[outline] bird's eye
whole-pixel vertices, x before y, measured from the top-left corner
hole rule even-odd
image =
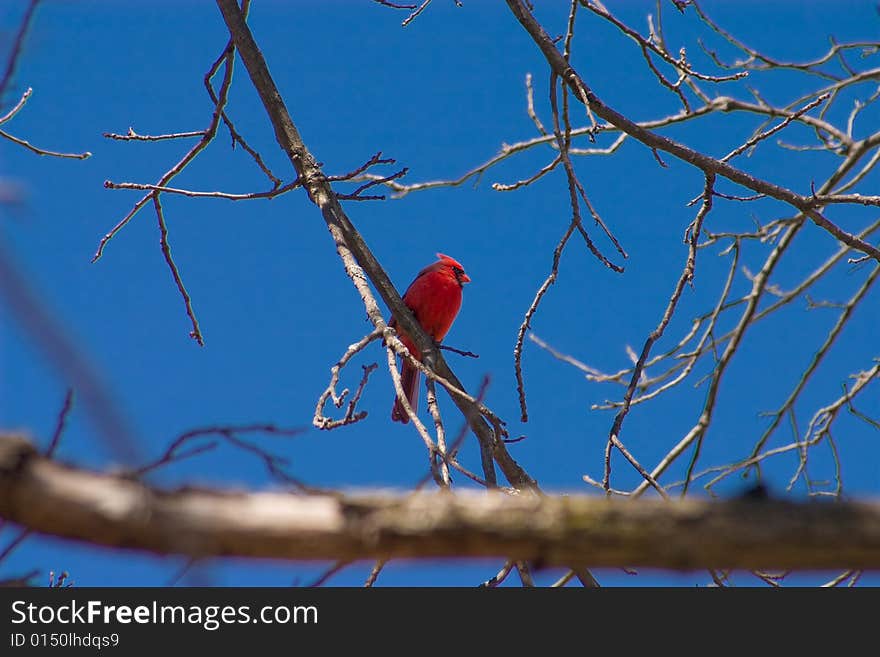
[[[458,267],[454,267],[453,270],[456,276],[458,277],[464,274],[464,270]]]

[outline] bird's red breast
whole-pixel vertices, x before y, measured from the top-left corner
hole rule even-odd
[[[461,306],[463,285],[470,280],[460,263],[448,256],[438,253],[438,261],[422,269],[404,293],[403,300],[413,313],[422,327],[435,341],[440,342],[448,332]],[[400,338],[413,355],[419,358],[420,354],[404,331],[400,331]],[[391,325],[395,327],[396,323],[392,318]]]

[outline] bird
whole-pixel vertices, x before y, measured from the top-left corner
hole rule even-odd
[[[451,257],[437,252],[438,260],[421,270],[406,290],[402,299],[426,333],[439,344],[448,332],[461,307],[463,286],[471,281],[461,264]],[[410,406],[415,409],[418,395],[419,370],[406,359],[402,359],[401,384]],[[394,421],[408,423],[410,418],[396,395],[390,418]],[[421,352],[404,330],[398,330],[399,338],[409,351],[417,360],[421,361]],[[397,321],[392,317],[388,325],[397,329]]]

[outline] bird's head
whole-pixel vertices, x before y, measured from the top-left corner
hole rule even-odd
[[[455,277],[459,285],[463,287],[464,283],[469,283],[471,280],[464,270],[461,264],[454,259],[439,252],[437,256],[442,267],[451,272]]]

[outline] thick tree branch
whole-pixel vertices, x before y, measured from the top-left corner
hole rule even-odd
[[[302,495],[186,488],[166,492],[125,477],[91,472],[62,465],[39,454],[25,439],[0,436],[0,516],[35,532],[109,546],[195,557],[222,556],[346,561],[373,558],[500,557],[548,565],[637,566],[684,570],[708,567],[739,568],[880,568],[880,503],[800,503],[761,499],[738,499],[722,502],[689,499],[673,502],[655,500],[623,501],[582,495],[564,496],[508,495],[500,492],[419,494]]]

